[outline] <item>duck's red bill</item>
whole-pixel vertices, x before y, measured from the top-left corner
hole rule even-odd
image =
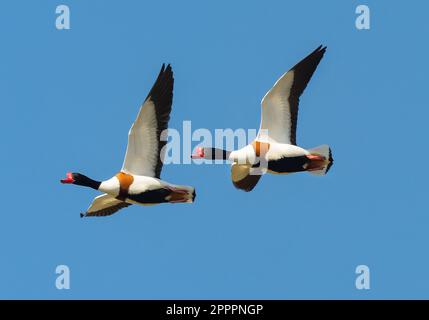
[[[62,182],[60,183],[69,184],[75,182],[75,180],[73,178],[72,173],[68,172],[66,175],[66,178],[64,179],[59,180]]]
[[[196,148],[196,153],[192,155],[191,156],[192,159],[199,159],[204,158],[204,149],[200,147]]]

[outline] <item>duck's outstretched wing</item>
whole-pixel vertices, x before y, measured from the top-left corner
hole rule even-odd
[[[152,88],[140,109],[138,115],[129,132],[127,149],[122,169],[122,171],[132,174],[160,178],[162,166],[162,158],[161,151],[167,141],[161,141],[161,133],[168,128],[172,103],[174,79],[172,70],[169,64],[166,68],[164,64]]]
[[[270,91],[266,94],[262,100],[262,116],[260,130],[258,138],[262,140],[274,141],[275,142],[296,145],[296,134],[299,99],[316,69],[327,48],[320,46],[286,73],[280,77]]]
[[[110,195],[106,194],[101,194],[103,195],[98,196],[94,199],[92,203],[85,213],[81,213],[81,217],[102,216],[107,216],[111,215],[115,213],[119,210],[126,207],[130,206],[131,204],[121,201]]]

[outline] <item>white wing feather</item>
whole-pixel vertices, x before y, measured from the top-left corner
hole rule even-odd
[[[291,144],[291,116],[289,100],[290,91],[293,83],[294,74],[293,69],[283,75],[275,84],[271,90],[265,95],[261,102],[262,108],[261,123],[258,135],[258,139],[262,141],[274,142],[287,144]]]
[[[161,139],[162,132],[168,128],[168,123],[170,116],[173,94],[173,89],[174,81],[173,74],[170,64],[166,67],[163,65],[157,79],[140,109],[138,115],[129,132],[127,149],[122,169],[122,171],[130,174],[160,178],[162,166],[161,151],[166,142]]]

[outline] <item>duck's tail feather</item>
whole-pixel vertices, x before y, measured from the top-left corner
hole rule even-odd
[[[325,159],[321,161],[317,159],[314,163],[310,163],[310,168],[309,166],[308,172],[314,175],[326,175],[330,169],[334,162],[331,149],[328,145],[323,145],[307,150],[309,151],[311,155],[316,155],[323,156]]]

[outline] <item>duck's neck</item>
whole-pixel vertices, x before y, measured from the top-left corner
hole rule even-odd
[[[230,151],[227,151],[223,149],[217,148],[210,148],[210,153],[206,155],[206,159],[215,160],[229,160],[229,157],[231,153]]]
[[[75,180],[74,184],[83,186],[88,187],[93,189],[98,190],[102,182],[94,180],[84,175],[80,174],[79,174],[78,178]]]

